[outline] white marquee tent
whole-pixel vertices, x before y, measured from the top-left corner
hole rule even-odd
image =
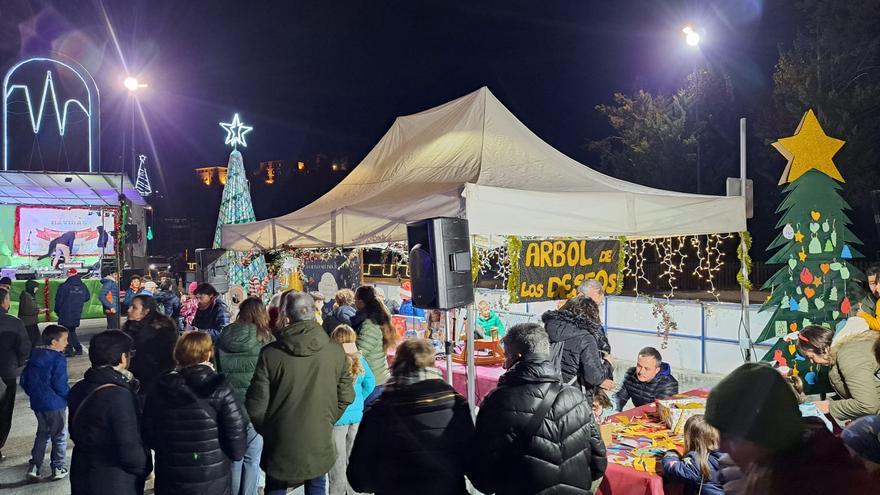
[[[471,234],[496,235],[646,238],[746,231],[744,198],[687,194],[650,188],[603,175],[564,155],[531,132],[485,87],[458,99],[411,116],[399,117],[375,147],[345,179],[318,200],[290,214],[257,222],[223,226],[222,247],[235,250],[268,249],[281,246],[310,247],[355,246],[406,239],[406,223],[438,216],[467,217]]]

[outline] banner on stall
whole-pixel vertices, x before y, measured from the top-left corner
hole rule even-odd
[[[303,287],[304,291],[318,291],[322,293],[328,298],[332,298],[339,289],[348,288],[354,290],[361,284],[361,265],[359,256],[351,259],[346,254],[325,260],[310,260],[303,263],[302,272],[304,276]]]
[[[511,279],[507,282],[512,302],[531,302],[566,299],[574,296],[579,285],[586,280],[595,279],[601,283],[606,294],[618,294],[622,278],[622,244],[620,240],[593,240],[579,239],[557,240],[540,240],[510,239],[510,255],[516,255],[516,269],[512,270]]]

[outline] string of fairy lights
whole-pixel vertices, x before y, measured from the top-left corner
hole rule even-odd
[[[706,286],[706,292],[718,300],[720,296],[716,286],[718,274],[724,265],[726,255],[723,249],[725,241],[735,238],[735,234],[710,234],[697,236],[682,236],[652,239],[630,240],[626,242],[626,261],[623,274],[634,282],[634,290],[638,295],[642,289],[640,283],[651,287],[652,281],[646,277],[645,263],[648,258],[646,251],[653,252],[659,265],[657,285],[667,285],[668,289],[664,297],[672,299],[679,288],[678,283],[681,275],[685,273],[687,260],[696,259],[695,267],[690,272],[701,284]]]

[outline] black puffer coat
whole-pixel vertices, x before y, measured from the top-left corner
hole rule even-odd
[[[140,395],[148,395],[152,390],[159,376],[174,369],[175,364],[173,356],[173,352],[178,338],[178,333],[176,327],[170,319],[164,315],[156,314],[139,321],[128,320],[123,326],[122,330],[133,339],[134,352],[129,369],[140,382]]]
[[[366,412],[360,425],[349,461],[347,476],[352,488],[358,491],[386,495],[394,494],[453,495],[466,494],[464,478],[467,469],[475,464],[471,459],[474,434],[474,427],[466,400],[441,379],[430,379],[405,386],[388,385],[380,396]]]
[[[592,390],[598,387],[604,380],[609,378],[608,364],[601,354],[602,346],[610,349],[608,342],[600,325],[583,317],[567,311],[548,311],[543,314],[542,318],[551,343],[563,342],[563,350],[561,367],[563,381],[567,383],[577,375],[577,382],[585,387],[588,393],[588,400],[592,400]]]
[[[570,494],[589,494],[591,482],[603,476],[607,463],[604,445],[596,434],[590,405],[577,387],[564,386],[555,400],[544,421],[529,443],[525,453],[512,452],[514,440],[526,427],[553,382],[560,380],[545,355],[526,355],[500,378],[497,388],[483,400],[476,424],[476,464],[470,479],[481,492],[503,495]]]
[[[136,381],[131,381],[110,366],[87,369],[83,379],[72,387],[68,396],[70,437],[74,444],[70,473],[71,495],[143,495],[146,476],[151,470],[151,462],[139,433],[139,420],[135,397]],[[94,389],[107,384],[111,385],[96,391],[88,401],[82,402]]]
[[[668,363],[663,362],[657,375],[650,382],[642,382],[638,380],[635,366],[628,369],[621,387],[616,394],[617,408],[622,411],[631,398],[633,403],[637,407],[653,402],[657,399],[667,399],[679,393],[679,386],[677,380],[671,375],[671,368]]]
[[[231,389],[225,382],[223,375],[216,374],[208,365],[196,365],[162,375],[147,399],[144,413],[143,436],[148,446],[156,451],[156,475],[155,490],[157,495],[171,494],[178,495],[214,494],[222,495],[231,493],[231,460],[242,460],[246,449],[245,424],[238,404]]]

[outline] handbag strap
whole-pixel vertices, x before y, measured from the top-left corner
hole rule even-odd
[[[512,453],[519,454],[523,453],[540,427],[558,395],[563,385],[558,382],[553,382],[544,396],[538,408],[521,434],[517,439],[516,449],[512,449]]]
[[[70,429],[72,430],[80,413],[83,409],[86,403],[100,390],[112,387],[116,387],[123,388],[118,385],[110,383],[106,383],[99,386],[93,389],[86,396],[81,402],[70,421]]]

